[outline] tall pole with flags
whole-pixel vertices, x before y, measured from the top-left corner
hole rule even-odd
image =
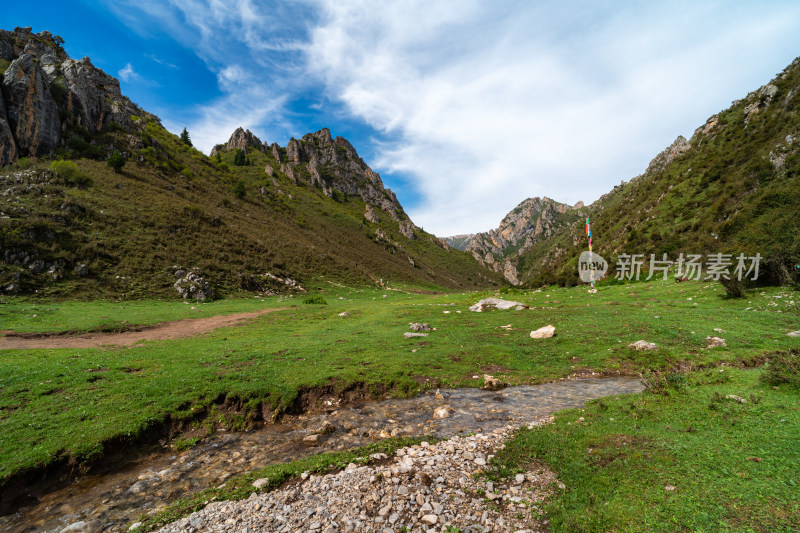
[[[590,293],[595,293],[597,292],[594,286],[595,271],[594,266],[593,254],[592,249],[592,235],[591,231],[590,220],[588,216],[586,219],[586,231],[588,239],[589,260],[590,266],[590,281],[591,287],[589,290]]]

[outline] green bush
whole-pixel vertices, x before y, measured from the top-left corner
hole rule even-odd
[[[728,297],[733,298],[744,298],[746,289],[746,284],[745,280],[740,280],[733,277],[729,279],[725,279],[721,277],[719,281],[727,293]]]
[[[126,160],[118,150],[115,150],[109,157],[107,161],[108,165],[113,169],[115,173],[119,172],[125,164]]]
[[[246,195],[246,188],[244,183],[240,178],[235,184],[233,190],[235,197],[241,199]]]
[[[791,350],[784,352],[777,352],[770,357],[761,377],[762,382],[771,385],[776,385],[787,384],[796,388],[800,388],[800,351],[796,350]]]
[[[67,182],[72,182],[76,176],[80,173],[80,171],[76,163],[72,161],[53,161],[50,165],[50,170],[59,178]]]
[[[319,304],[326,305],[327,301],[321,296],[309,296],[303,300],[304,305],[305,304]]]

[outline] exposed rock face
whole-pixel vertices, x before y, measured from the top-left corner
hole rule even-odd
[[[36,156],[49,153],[55,148],[60,136],[60,124],[57,106],[49,89],[44,72],[31,54],[23,54],[13,61],[5,72],[2,84],[3,97],[5,101],[7,119],[19,153]]]
[[[461,251],[465,251],[466,247],[474,236],[474,234],[461,234],[447,237],[443,237],[441,240],[448,245]]]
[[[61,45],[61,40],[46,31],[35,34],[28,28],[17,28],[13,31],[0,30],[0,59],[10,62],[0,81],[0,165],[12,163],[19,157],[36,156],[52,153],[59,144],[68,141],[72,129],[94,133],[106,131],[112,127],[133,131],[141,128],[131,117],[146,117],[158,122],[158,118],[143,111],[121,94],[118,80],[92,65],[89,58],[74,60],[69,58]]]
[[[210,155],[213,156],[222,149],[229,150],[240,149],[246,152],[251,147],[266,153],[267,149],[267,145],[263,143],[249,129],[245,130],[239,126],[233,133],[225,145],[218,145],[212,148]]]
[[[520,284],[516,267],[518,254],[555,234],[575,218],[564,216],[584,207],[583,202],[570,206],[545,197],[541,198],[536,197],[525,200],[521,203],[505,217],[498,228],[488,232],[475,234],[465,242],[464,249],[472,254],[484,266],[498,272],[503,272],[509,282],[515,285]],[[456,236],[450,241],[452,246],[461,236]],[[505,257],[505,261],[498,261]]]
[[[278,164],[273,168],[298,184],[304,183],[320,190],[328,197],[333,197],[335,192],[345,197],[352,196],[359,197],[366,203],[365,218],[373,223],[379,220],[374,208],[384,211],[399,225],[399,230],[407,239],[416,239],[417,228],[404,212],[393,192],[384,186],[379,174],[371,169],[359,156],[350,142],[341,137],[332,138],[328,128],[304,135],[301,139],[290,139],[286,148],[286,156],[282,157],[281,148],[275,143],[268,146],[247,130],[238,127],[226,144],[218,145],[212,150],[211,156],[222,150],[254,148],[272,156]]]
[[[690,148],[690,143],[682,136],[678,136],[676,140],[673,143],[651,160],[645,172],[645,175],[649,175],[658,172],[663,171],[667,165]]]

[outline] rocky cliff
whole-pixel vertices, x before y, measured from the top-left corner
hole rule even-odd
[[[471,253],[480,263],[497,272],[501,272],[509,282],[515,285],[519,283],[517,271],[518,256],[527,249],[547,239],[578,217],[580,211],[584,206],[583,202],[579,202],[573,206],[561,203],[546,197],[533,197],[525,200],[504,217],[497,229],[473,235],[464,241],[464,250]]]
[[[300,139],[291,139],[285,147],[263,142],[248,130],[237,127],[226,144],[215,145],[211,153],[212,157],[227,150],[257,150],[269,157],[272,164],[265,166],[265,173],[271,177],[278,173],[285,175],[297,185],[305,185],[318,189],[326,196],[333,199],[350,196],[358,197],[366,203],[365,218],[372,222],[378,222],[379,217],[374,208],[379,209],[399,224],[400,232],[409,239],[416,239],[417,228],[403,210],[394,193],[383,185],[380,175],[371,169],[357,153],[351,143],[342,137],[332,137],[328,127],[305,135]]]
[[[12,163],[19,158],[52,154],[61,146],[65,146],[78,137],[77,143],[92,142],[91,136],[100,132],[125,130],[132,131],[141,129],[131,118],[146,116],[157,121],[154,116],[144,112],[121,94],[118,80],[92,65],[88,57],[78,60],[70,59],[61,45],[64,40],[46,31],[35,33],[29,28],[16,28],[12,31],[0,30],[0,140],[0,166]]]

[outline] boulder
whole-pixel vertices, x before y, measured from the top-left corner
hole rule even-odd
[[[253,480],[252,486],[256,488],[261,488],[268,484],[269,482],[269,478],[261,478],[254,481]]]
[[[519,302],[509,301],[498,298],[487,298],[481,300],[469,308],[470,311],[475,312],[481,312],[492,307],[502,310],[513,309],[517,310],[528,309],[528,306]]]
[[[429,334],[428,333],[410,332],[405,332],[404,334],[404,338],[425,337],[429,336]]]
[[[431,327],[426,323],[411,323],[409,328],[413,331],[430,331]]]
[[[706,348],[721,347],[727,347],[726,341],[722,338],[714,336],[710,336],[706,338]]]
[[[450,406],[441,406],[443,407],[436,408],[433,413],[433,419],[439,419],[448,418],[450,415]]]
[[[800,330],[796,331],[795,331],[787,333],[786,335],[792,337],[800,337]]]
[[[506,387],[508,385],[493,376],[486,374],[483,375],[484,380],[484,384],[483,389],[488,390],[495,391]]]
[[[320,434],[312,434],[306,436],[302,439],[302,443],[304,446],[311,447],[318,446],[320,442]]]
[[[651,343],[644,340],[640,340],[635,342],[627,346],[633,348],[638,351],[653,350],[657,350],[657,346],[655,343]]]
[[[0,167],[11,163],[17,160],[17,153],[16,142],[11,130],[6,111],[6,106],[1,89],[0,89]]]
[[[555,327],[552,325],[548,325],[533,331],[530,333],[530,337],[534,339],[547,338],[552,338],[555,334]]]
[[[208,282],[205,281],[199,270],[195,268],[188,272],[176,266],[172,267],[173,273],[178,279],[173,286],[183,299],[196,299],[200,301],[210,300],[214,300],[214,291]]]

